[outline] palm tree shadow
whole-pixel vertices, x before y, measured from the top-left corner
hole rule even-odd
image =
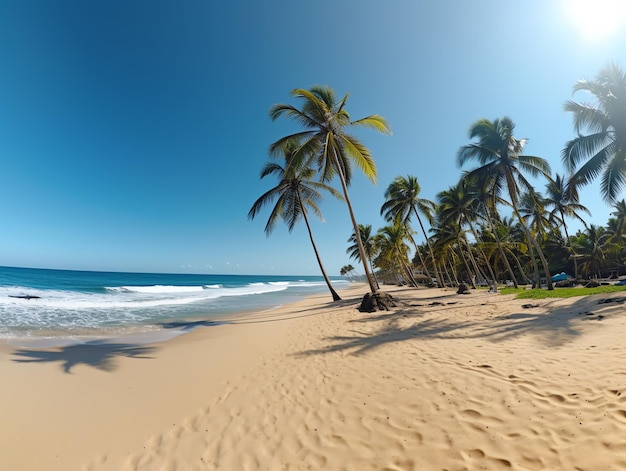
[[[12,360],[18,363],[28,363],[59,362],[63,372],[70,374],[73,367],[83,364],[100,370],[109,372],[115,370],[117,366],[116,358],[124,357],[148,359],[153,357],[147,356],[156,351],[156,347],[135,344],[111,343],[101,340],[97,340],[80,344],[67,346],[52,350],[28,349],[19,349],[12,353],[17,357]]]
[[[357,356],[388,344],[413,340],[444,339],[484,339],[494,342],[501,342],[524,335],[531,336],[549,348],[556,348],[566,344],[581,336],[586,322],[598,322],[613,314],[619,314],[623,312],[620,298],[605,300],[583,298],[565,306],[553,306],[549,303],[529,308],[540,307],[540,312],[507,312],[488,319],[480,319],[452,320],[444,315],[446,307],[441,307],[434,309],[403,309],[351,320],[346,322],[367,324],[377,321],[381,323],[380,327],[373,332],[349,331],[355,335],[334,336],[323,339],[328,344],[322,348],[299,352],[298,356],[322,354],[345,351]],[[438,311],[442,311],[440,317]]]

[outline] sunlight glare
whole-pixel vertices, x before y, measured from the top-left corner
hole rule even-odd
[[[563,3],[568,14],[585,39],[592,40],[600,40],[608,38],[620,28],[624,22],[626,15],[626,1],[622,0],[565,0]]]

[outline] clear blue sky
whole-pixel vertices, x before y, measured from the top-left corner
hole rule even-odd
[[[626,68],[626,27],[608,23],[623,19],[621,1],[603,16],[604,33],[584,28],[573,12],[575,0],[529,0],[524,2],[441,0],[424,1],[326,0],[307,2],[284,0],[214,2],[210,1],[86,1],[8,0],[0,3],[0,265],[101,270],[254,274],[319,274],[303,224],[289,234],[282,224],[268,239],[263,232],[267,211],[251,223],[246,216],[253,201],[276,182],[258,177],[270,143],[296,129],[288,122],[271,122],[267,114],[271,104],[291,101],[290,90],[319,84],[331,86],[339,96],[350,92],[347,108],[354,119],[376,113],[386,117],[394,131],[392,137],[365,131],[357,133],[373,153],[378,166],[377,186],[357,175],[350,190],[359,223],[384,226],[379,214],[385,188],[396,175],[415,174],[422,187],[421,197],[432,199],[460,179],[455,157],[458,147],[468,143],[467,130],[475,119],[509,116],[517,123],[516,136],[530,138],[526,153],[547,158],[555,172],[564,173],[559,156],[564,143],[574,135],[570,117],[562,109],[577,79],[592,78],[611,60]],[[327,221],[312,224],[328,273],[338,275],[340,267],[350,262],[345,252],[352,229],[345,206],[326,197],[321,207]],[[612,209],[600,200],[596,184],[582,192],[583,203],[592,210],[592,223],[605,224]],[[600,6],[582,15],[592,27]]]

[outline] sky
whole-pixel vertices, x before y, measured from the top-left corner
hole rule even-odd
[[[571,118],[562,108],[566,100],[586,101],[584,94],[571,94],[576,81],[595,77],[611,60],[626,69],[626,4],[618,0],[528,0],[515,2],[454,0],[321,0],[314,2],[283,0],[217,2],[194,0],[180,2],[111,0],[106,2],[6,0],[0,3],[0,265],[84,270],[227,274],[314,275],[320,273],[303,223],[290,232],[281,223],[269,237],[263,233],[269,210],[250,221],[246,216],[255,199],[277,183],[271,178],[259,179],[271,142],[300,129],[286,118],[272,122],[267,112],[274,103],[299,104],[289,95],[292,89],[328,84],[340,96],[349,94],[346,108],[354,120],[376,113],[386,118],[394,133],[388,137],[367,129],[354,132],[373,153],[379,174],[375,185],[356,171],[349,192],[358,222],[378,229],[386,224],[379,214],[387,185],[397,176],[415,175],[421,186],[421,198],[433,199],[460,179],[455,153],[470,141],[467,130],[476,119],[510,117],[516,124],[515,137],[529,139],[525,153],[546,158],[555,173],[565,174],[559,152],[574,133]],[[338,276],[342,266],[352,262],[345,253],[352,230],[346,205],[327,196],[320,206],[326,221],[312,220],[313,233],[328,274]],[[581,200],[593,213],[588,222],[604,225],[613,209],[600,199],[597,182],[581,191]],[[546,182],[537,181],[537,189],[543,191]]]

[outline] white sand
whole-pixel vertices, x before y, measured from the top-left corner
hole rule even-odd
[[[342,293],[347,300],[333,305],[326,294],[277,310],[239,319],[237,324],[202,328],[147,351],[45,349],[44,362],[18,363],[26,352],[0,350],[0,416],[0,470],[302,470],[306,469],[353,470],[626,470],[626,312],[619,302],[598,304],[598,299],[622,297],[614,295],[531,302],[537,307],[522,308],[527,302],[480,291],[464,296],[448,290],[385,288],[407,304],[391,312],[364,314],[355,310],[365,287]],[[102,357],[110,358],[109,370],[102,369]],[[133,353],[149,358],[126,357]]]

